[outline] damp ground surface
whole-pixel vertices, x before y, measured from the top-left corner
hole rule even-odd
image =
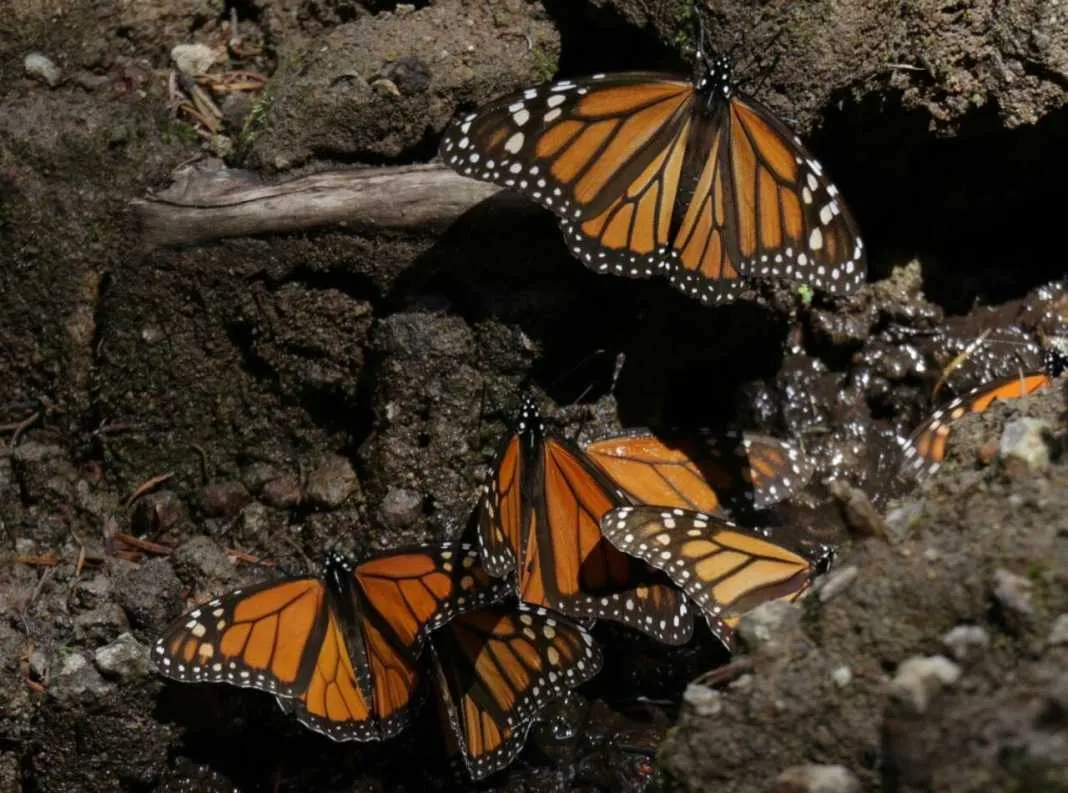
[[[216,0],[139,4],[81,0],[56,10],[16,0],[0,19],[0,703],[0,793],[470,790],[452,774],[432,706],[394,741],[337,745],[288,719],[265,693],[165,682],[148,667],[147,647],[191,603],[282,571],[313,570],[328,548],[358,555],[462,534],[521,386],[531,386],[558,431],[585,438],[624,427],[746,428],[801,442],[817,469],[805,494],[761,519],[791,525],[840,548],[832,572],[799,608],[758,613],[742,627],[741,665],[704,677],[728,660],[705,630],[687,648],[667,649],[602,623],[594,629],[609,661],[599,677],[544,713],[516,764],[480,787],[503,791],[1068,791],[1068,428],[1065,383],[965,420],[954,431],[947,464],[923,484],[901,475],[898,442],[938,404],[987,381],[1040,367],[1043,347],[1068,336],[1063,245],[1039,222],[1066,180],[1068,35],[1047,3],[788,4],[758,13],[747,4],[720,3],[710,17],[717,46],[733,49],[745,83],[810,143],[853,208],[871,252],[869,285],[848,299],[804,295],[792,284],[759,284],[733,305],[706,310],[662,283],[594,275],[568,255],[553,217],[502,199],[473,208],[444,232],[330,229],[146,251],[130,201],[165,186],[177,167],[209,156],[274,177],[294,171],[427,162],[453,113],[545,79],[619,69],[683,69],[692,34],[688,4],[668,2],[282,2],[228,5]],[[173,72],[173,46],[204,44],[217,118]],[[214,118],[211,131],[182,102]]]

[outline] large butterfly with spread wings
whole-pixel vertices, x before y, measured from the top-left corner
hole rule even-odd
[[[819,162],[766,106],[735,89],[728,58],[711,55],[702,31],[693,80],[669,74],[642,72],[601,74],[529,88],[496,99],[473,113],[458,118],[446,129],[440,148],[442,159],[461,174],[517,190],[557,214],[571,252],[594,271],[639,278],[662,274],[679,290],[707,304],[731,300],[749,278],[787,278],[835,293],[851,293],[865,281],[866,253],[856,223]]]
[[[482,568],[474,547],[455,543],[391,551],[356,565],[339,554],[328,554],[322,576],[291,577],[236,589],[190,611],[162,634],[151,655],[155,668],[165,676],[184,682],[217,682],[275,693],[283,709],[296,715],[303,725],[337,740],[376,740],[391,737],[406,725],[416,698],[419,657],[428,632],[446,623],[458,613],[486,605],[504,596],[504,589]]]
[[[664,576],[641,561],[614,548],[602,535],[600,521],[606,512],[631,501],[576,445],[547,429],[533,398],[524,394],[513,432],[506,434],[484,487],[479,509],[478,536],[486,569],[494,576],[515,575],[518,599],[578,618],[603,618],[617,621],[669,644],[685,644],[692,634],[693,616],[684,596]]]

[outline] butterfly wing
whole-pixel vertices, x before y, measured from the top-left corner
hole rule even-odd
[[[733,649],[732,625],[738,617],[760,604],[775,599],[796,600],[809,586],[818,564],[749,530],[704,513],[654,507],[623,507],[607,514],[603,522],[605,537],[619,549],[643,559],[663,571],[689,595],[704,613],[711,629],[728,649]],[[820,563],[830,550],[820,548]]]
[[[168,628],[156,643],[151,656],[155,667],[164,676],[184,682],[216,682],[263,690],[285,696],[299,695],[308,685],[319,646],[327,630],[328,618],[323,583],[316,577],[300,577],[263,583],[237,589],[192,610]]]
[[[496,606],[464,614],[432,636],[431,645],[438,691],[457,744],[472,778],[480,779],[508,765],[523,747],[529,727],[542,707],[594,676],[602,664],[601,652],[589,633],[582,627],[548,611],[521,604],[517,607]]]
[[[693,113],[694,90],[691,82],[656,73],[628,72],[553,83],[510,94],[454,122],[445,132],[440,151],[445,162],[462,174],[518,190],[557,214],[573,254],[595,271],[645,278],[665,267],[672,220]]]
[[[642,631],[667,644],[685,644],[692,634],[692,615],[682,594],[645,564],[615,549],[601,534],[601,517],[610,510],[626,502],[626,497],[592,465],[578,447],[551,434],[532,452],[538,462],[531,466],[532,476],[528,551],[519,575],[519,597],[526,602],[544,606],[572,616],[612,619]]]
[[[850,293],[864,283],[867,257],[855,221],[821,165],[794,134],[757,100],[736,92],[725,103],[719,102],[693,129],[684,173],[699,173],[693,192],[683,192],[684,206],[679,207],[681,223],[672,243],[674,254],[668,277],[678,289],[709,304],[729,296],[739,277],[779,277],[792,279],[835,293]]]
[[[522,500],[521,495],[522,472],[521,467],[520,442],[517,435],[511,434],[505,438],[494,465],[487,477],[479,506],[478,527],[478,538],[485,568],[493,577],[504,577],[516,569],[516,551],[520,546]]]
[[[636,503],[680,508],[718,514],[724,501],[727,505],[743,501],[753,508],[764,509],[792,495],[806,484],[812,473],[812,464],[793,444],[768,436],[752,434],[724,437],[659,437],[648,431],[639,430],[621,435],[605,437],[585,445],[584,450],[591,460]]]
[[[903,469],[919,479],[936,472],[946,457],[948,443],[953,423],[966,415],[985,412],[994,401],[1021,398],[1032,394],[1050,385],[1052,381],[1049,371],[1042,370],[996,381],[973,390],[964,395],[954,399],[936,411],[918,427],[904,444],[903,452],[904,456]]]

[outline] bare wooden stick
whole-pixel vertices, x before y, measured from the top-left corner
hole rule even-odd
[[[131,202],[141,220],[143,244],[147,249],[192,244],[220,238],[295,231],[333,225],[361,228],[426,228],[433,231],[442,229],[473,206],[500,191],[500,187],[461,176],[440,164],[368,168],[323,172],[265,184],[256,173],[201,163],[179,170],[172,185],[159,193]]]

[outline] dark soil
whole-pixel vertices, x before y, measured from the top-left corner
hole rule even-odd
[[[872,254],[868,287],[849,300],[802,300],[792,285],[764,286],[728,307],[704,309],[660,283],[595,276],[568,255],[553,218],[503,200],[474,208],[444,233],[316,231],[145,253],[129,202],[166,183],[177,166],[210,155],[263,171],[427,162],[448,119],[505,91],[545,79],[623,68],[686,69],[690,4],[665,0],[439,0],[412,6],[366,0],[133,3],[81,0],[55,7],[10,0],[0,16],[0,668],[0,792],[466,790],[450,776],[432,709],[398,739],[381,744],[334,744],[287,719],[266,694],[165,682],[148,668],[146,646],[193,600],[272,573],[248,558],[308,570],[329,547],[357,554],[460,534],[521,383],[532,383],[567,434],[625,426],[744,427],[800,439],[819,467],[808,494],[769,518],[797,521],[840,548],[835,569],[856,577],[832,598],[822,589],[766,640],[747,643],[748,666],[715,691],[689,682],[724,660],[707,634],[673,652],[599,625],[609,663],[601,676],[544,715],[519,761],[483,787],[503,791],[636,791],[668,786],[717,792],[816,789],[776,780],[790,766],[843,765],[866,791],[1068,791],[1068,466],[1064,384],[961,422],[948,464],[920,491],[893,479],[897,434],[907,433],[938,401],[1040,362],[1040,344],[1068,336],[1068,303],[1063,250],[1049,207],[1060,207],[1068,171],[1068,31],[1054,3],[713,3],[715,43],[734,52],[747,85],[808,140],[852,205]],[[264,91],[225,100],[218,134],[206,141],[173,101],[171,47],[200,42],[220,53],[216,73],[241,69],[270,77]],[[1034,471],[990,452],[1010,418],[1044,417],[1055,454],[1049,468]],[[839,508],[821,482],[832,477],[853,484],[886,520],[886,537]],[[952,658],[958,678],[942,686],[900,683],[910,657]],[[59,69],[51,83],[23,65],[27,54],[42,53]],[[958,626],[979,627],[986,643],[971,645],[945,635]],[[958,367],[949,364],[984,331],[986,340]]]

